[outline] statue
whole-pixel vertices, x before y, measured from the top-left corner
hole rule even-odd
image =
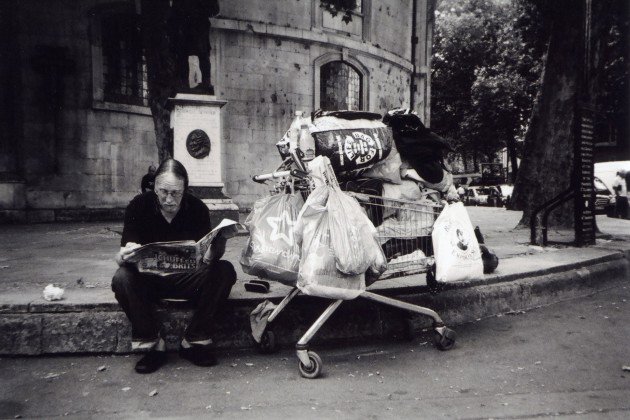
[[[171,17],[170,21],[172,30],[177,75],[180,87],[184,90],[214,95],[214,88],[211,82],[210,46],[209,35],[210,24],[209,19],[219,14],[219,5],[218,0],[171,0]],[[199,83],[191,86],[190,79],[192,73],[193,79]]]

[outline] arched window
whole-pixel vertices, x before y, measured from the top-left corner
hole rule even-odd
[[[321,66],[320,75],[320,108],[323,110],[359,110],[363,108],[362,97],[362,78],[360,73],[352,66],[342,61],[331,61]]]

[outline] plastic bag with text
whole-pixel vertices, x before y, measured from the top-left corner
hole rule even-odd
[[[468,215],[462,203],[458,202],[450,205],[446,204],[443,210],[435,222],[433,228],[432,237],[436,267],[436,280],[442,282],[450,282],[477,279],[483,278],[483,264],[479,245]]]
[[[303,200],[300,195],[280,194],[261,199],[256,202],[253,210],[245,222],[250,234],[249,240],[241,255],[240,262],[245,273],[279,281],[287,284],[294,285],[297,279],[300,257],[300,246],[295,235],[295,224],[299,213],[303,204]]]

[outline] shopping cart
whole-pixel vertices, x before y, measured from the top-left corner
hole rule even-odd
[[[427,272],[427,283],[434,281],[431,270],[434,264],[431,234],[433,224],[440,212],[442,206],[429,200],[417,202],[385,198],[361,193],[346,192],[357,199],[365,210],[367,215],[377,228],[377,238],[388,260],[387,269],[378,279],[383,279]],[[306,198],[313,187],[313,183],[308,174],[306,167],[294,152],[277,170],[271,173],[254,176],[252,180],[262,183],[271,180],[275,182],[272,193],[299,192]],[[344,301],[340,299],[332,301],[296,344],[297,356],[299,360],[299,371],[302,376],[309,379],[318,377],[321,373],[323,365],[321,358],[317,353],[309,349],[309,342]],[[429,316],[433,320],[434,341],[439,350],[450,350],[455,342],[455,332],[447,327],[437,313],[430,309],[388,297],[367,290],[361,292],[359,297],[414,313]],[[272,326],[274,321],[293,298],[301,293],[295,285],[269,316],[258,347],[262,353],[271,353],[279,349]],[[368,284],[374,279],[365,278]]]

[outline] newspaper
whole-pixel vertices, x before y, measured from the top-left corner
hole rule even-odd
[[[197,242],[192,240],[161,242],[156,242],[144,245],[135,249],[124,258],[125,263],[136,266],[139,272],[154,274],[162,276],[193,271],[199,267],[204,257],[208,257],[210,247],[215,238],[220,234],[227,239],[235,236],[238,230],[239,223],[229,219],[223,219],[217,226]]]

